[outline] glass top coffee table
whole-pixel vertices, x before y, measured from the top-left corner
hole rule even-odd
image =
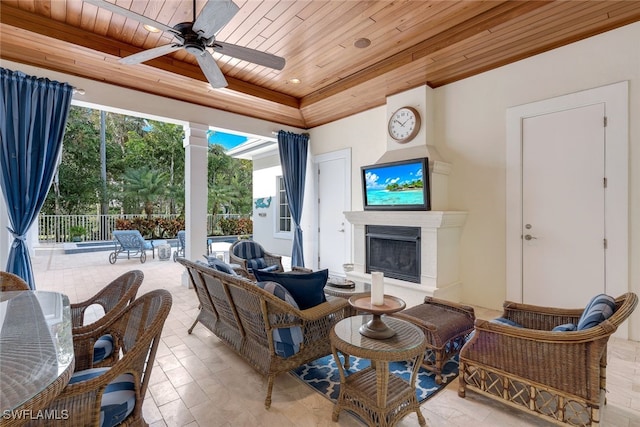
[[[396,332],[393,337],[386,339],[373,339],[360,334],[360,328],[371,320],[372,315],[359,315],[343,319],[335,325],[330,334],[330,340],[333,354],[338,367],[341,381],[340,394],[332,414],[333,422],[337,421],[341,410],[346,409],[354,412],[363,418],[370,425],[390,426],[409,413],[415,411],[420,425],[424,426],[426,422],[420,410],[416,395],[415,383],[426,347],[425,335],[420,328],[406,321],[394,318],[386,318],[385,322]],[[411,360],[413,368],[409,382],[389,372],[389,362]],[[347,376],[344,370],[350,368],[349,355],[371,360],[371,366]],[[343,367],[338,353],[343,355],[345,362]]]

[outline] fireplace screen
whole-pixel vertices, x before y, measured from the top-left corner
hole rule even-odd
[[[383,272],[385,276],[411,282],[420,283],[420,227],[381,226],[366,225],[366,272],[379,271]]]

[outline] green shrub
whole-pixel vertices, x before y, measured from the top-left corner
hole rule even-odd
[[[222,232],[222,235],[247,235],[253,233],[253,224],[251,218],[222,218],[218,221],[218,225]]]

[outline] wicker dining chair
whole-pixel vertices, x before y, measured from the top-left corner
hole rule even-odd
[[[106,335],[96,342],[81,342],[81,336],[97,329],[102,325],[110,321],[112,317],[117,317],[135,298],[144,278],[143,272],[139,270],[132,270],[119,276],[92,297],[85,301],[71,304],[72,328],[74,339],[75,364],[76,370],[109,365],[114,361],[118,350],[114,343],[113,337]],[[95,305],[100,305],[104,311],[104,315],[88,325],[85,318],[88,308]],[[87,347],[91,347],[91,351],[87,351]]]
[[[0,291],[19,291],[30,290],[29,285],[20,277],[12,273],[0,271]]]
[[[75,371],[69,383],[47,408],[45,413],[66,414],[63,424],[58,420],[40,419],[28,425],[47,426],[83,427],[94,426],[111,427],[116,425],[125,426],[147,426],[142,413],[142,408],[163,326],[172,305],[172,296],[167,290],[157,289],[143,295],[130,304],[119,316],[110,318],[109,322],[101,325],[93,331],[83,334],[83,341],[92,341],[105,334],[113,335],[122,351],[121,357],[110,367],[106,367]]]

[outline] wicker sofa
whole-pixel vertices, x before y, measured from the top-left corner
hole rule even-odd
[[[460,356],[459,396],[464,397],[467,389],[475,391],[519,409],[524,410],[553,423],[581,426],[599,426],[602,392],[606,386],[607,342],[609,338],[635,309],[639,298],[633,293],[627,293],[615,299],[615,310],[611,316],[597,325],[584,330],[557,332],[551,330],[559,325],[577,324],[584,310],[542,307],[505,301],[502,318],[522,326],[518,327],[477,319],[473,336],[462,348]]]
[[[333,325],[344,318],[348,309],[347,299],[327,297],[327,301],[306,310],[299,310],[283,300],[259,287],[255,282],[241,276],[224,273],[201,263],[193,262],[183,258],[178,258],[178,262],[185,266],[200,303],[200,311],[189,332],[200,322],[232,349],[268,380],[265,407],[270,408],[273,383],[278,374],[287,372],[301,365],[331,353],[329,334]],[[300,327],[303,338],[298,352],[286,358],[277,354],[274,330],[291,327]]]

